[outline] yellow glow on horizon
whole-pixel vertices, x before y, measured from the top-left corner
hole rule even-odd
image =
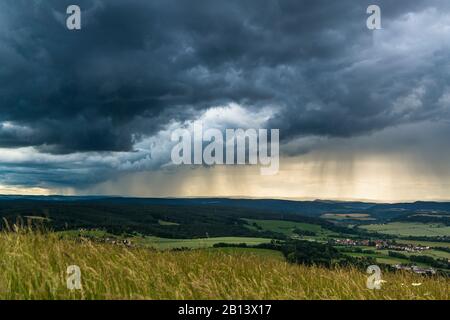
[[[129,174],[115,180],[106,182],[84,191],[93,194],[116,194],[145,197],[240,197],[263,198],[320,199],[349,200],[365,200],[391,202],[425,200],[450,200],[450,173],[436,173],[425,165],[406,164],[401,157],[366,156],[362,157],[328,157],[315,154],[281,160],[280,173],[274,176],[260,176],[259,166],[218,166],[210,168],[192,167],[179,167],[174,170]]]
[[[0,194],[9,195],[77,195],[112,195],[146,197],[236,197],[259,198],[310,199],[350,200],[366,200],[384,202],[415,201],[420,200],[450,200],[450,170],[445,167],[438,168],[425,161],[411,161],[410,157],[395,155],[344,155],[312,153],[302,156],[280,159],[280,172],[274,176],[261,176],[258,166],[218,166],[209,168],[184,166],[168,168],[156,171],[129,173],[85,189],[75,189],[71,188],[55,189],[36,187],[17,187],[0,185]]]
[[[0,185],[0,194],[3,195],[50,195],[55,193],[51,191],[51,190],[43,188],[35,187],[16,187]]]

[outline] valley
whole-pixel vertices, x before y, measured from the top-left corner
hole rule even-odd
[[[311,201],[307,202],[275,200],[209,199],[150,199],[128,198],[64,198],[28,197],[4,198],[0,199],[0,216],[4,221],[4,230],[14,225],[30,225],[52,231],[62,239],[88,241],[130,247],[146,248],[156,250],[239,250],[243,252],[263,252],[278,256],[298,256],[298,250],[305,250],[314,256],[314,250],[331,250],[329,255],[310,260],[303,257],[293,259],[299,263],[350,264],[362,266],[375,263],[391,268],[397,265],[415,265],[434,269],[443,273],[450,273],[450,231],[449,220],[450,204],[440,203],[397,204],[389,205],[353,202]]]

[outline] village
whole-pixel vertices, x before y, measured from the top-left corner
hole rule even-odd
[[[366,240],[344,239],[334,239],[330,242],[336,246],[359,247],[363,246],[368,247],[374,247],[378,250],[401,251],[411,253],[416,253],[421,252],[432,249],[428,246],[417,245],[409,244],[401,244],[391,240]],[[396,270],[399,270],[411,272],[418,274],[425,275],[435,275],[437,271],[433,268],[429,267],[421,267],[416,265],[406,264],[396,264],[391,266]]]
[[[401,264],[397,264],[393,266],[396,270],[401,270],[413,272],[417,274],[428,275],[434,275],[436,274],[436,270],[435,269],[430,267],[428,268],[427,268],[416,266],[415,265],[411,266]]]
[[[431,250],[429,246],[425,246],[409,244],[400,244],[395,241],[387,240],[368,240],[346,239],[334,239],[330,242],[334,245],[341,246],[363,246],[374,247],[378,250],[391,250],[395,251],[416,252],[422,252],[427,250]]]

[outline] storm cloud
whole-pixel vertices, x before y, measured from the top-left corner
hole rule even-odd
[[[91,184],[105,180],[115,171],[156,169],[167,163],[169,128],[201,118],[211,109],[234,104],[251,116],[269,110],[267,119],[260,124],[270,128],[279,128],[286,154],[291,156],[304,153],[306,147],[292,142],[303,138],[350,139],[413,123],[449,121],[450,104],[450,47],[450,2],[441,0],[396,1],[314,0],[191,0],[127,0],[49,0],[43,1],[3,0],[0,8],[0,148],[28,150],[21,159],[0,159],[0,182],[7,184],[32,185],[68,185]],[[66,7],[76,2],[82,9],[82,31],[70,31],[65,27]],[[382,30],[370,31],[366,26],[368,4],[379,4],[382,11]],[[47,162],[36,161],[45,158]]]

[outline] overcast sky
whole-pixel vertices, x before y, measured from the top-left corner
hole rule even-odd
[[[144,196],[226,196],[361,199],[388,201],[430,199],[450,200],[450,2],[445,0],[308,0],[19,0],[2,0],[0,6],[0,193],[114,194]],[[254,167],[175,167],[170,165],[171,131],[197,120],[216,128],[280,128],[281,148],[280,173],[275,176],[262,178]],[[66,7],[77,3],[82,9],[82,31],[69,31],[66,27]],[[381,6],[382,30],[368,31],[366,9],[371,3]]]

